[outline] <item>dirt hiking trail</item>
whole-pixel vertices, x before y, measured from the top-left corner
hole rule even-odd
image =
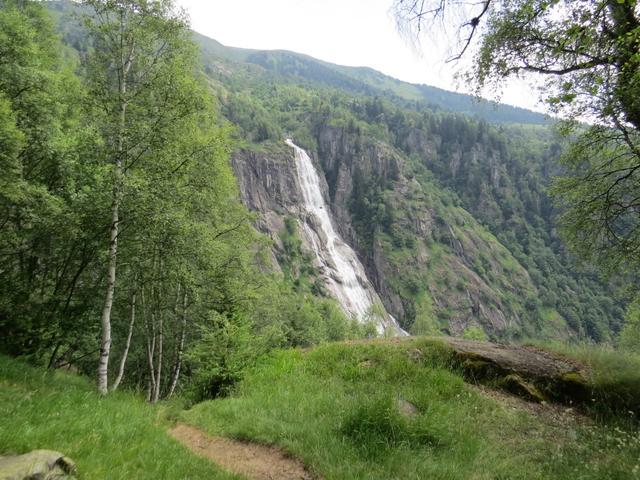
[[[173,437],[196,454],[212,461],[227,471],[244,476],[253,480],[314,480],[318,478],[306,470],[302,462],[289,456],[281,450],[276,448],[247,442],[243,442],[226,438],[209,436],[196,428],[182,424],[178,424],[169,431]]]

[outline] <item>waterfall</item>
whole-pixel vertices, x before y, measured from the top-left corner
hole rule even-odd
[[[408,335],[399,326],[394,318],[385,311],[381,301],[368,279],[363,266],[354,251],[339,235],[334,229],[329,208],[322,195],[319,177],[308,154],[289,139],[285,142],[294,149],[298,182],[302,191],[304,203],[304,213],[301,220],[303,232],[318,261],[322,275],[329,290],[338,301],[345,312],[361,321],[365,321],[371,313],[372,306],[376,305],[380,313],[376,319],[379,333],[386,332],[397,335]]]

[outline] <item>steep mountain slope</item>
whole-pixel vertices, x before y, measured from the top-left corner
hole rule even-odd
[[[606,341],[619,327],[622,312],[609,291],[594,275],[578,271],[555,233],[554,211],[545,192],[553,168],[553,159],[562,148],[546,126],[495,125],[406,100],[342,73],[349,67],[329,68],[326,63],[286,52],[259,52],[225,48],[215,42],[202,40],[205,69],[220,97],[224,115],[238,127],[238,140],[242,147],[233,159],[246,204],[261,213],[260,228],[272,237],[281,261],[284,253],[280,239],[286,217],[301,218],[292,178],[296,167],[282,140],[288,135],[308,150],[326,180],[326,195],[340,233],[358,252],[388,311],[398,318],[403,327],[415,333],[443,331],[458,335],[487,335],[497,338],[526,337],[576,337]]]
[[[519,302],[509,298],[509,291],[517,298],[535,295],[536,291],[526,272],[496,239],[461,208],[443,203],[441,198],[446,196],[434,183],[425,188],[424,184],[405,176],[406,163],[400,155],[381,143],[375,142],[369,145],[358,155],[344,150],[350,146],[349,137],[337,138],[341,131],[329,128],[322,133],[324,149],[346,152],[346,161],[327,152],[323,157],[327,170],[332,166],[339,171],[331,204],[335,222],[345,239],[358,250],[367,270],[388,311],[401,321],[403,327],[417,333],[436,332],[444,328],[454,334],[462,334],[469,326],[477,325],[496,336],[506,336],[510,331],[535,333]],[[280,237],[288,217],[301,219],[301,195],[298,185],[293,181],[295,168],[290,152],[275,145],[263,151],[242,150],[234,156],[234,165],[246,204],[261,213],[258,227],[273,238],[281,258],[285,249]],[[386,218],[387,227],[375,232],[366,232],[367,227],[375,228],[375,212],[370,219],[372,223],[360,222],[355,224],[349,207],[362,208],[350,201],[354,193],[368,202],[366,196],[376,188],[361,183],[367,178],[389,176],[389,188],[385,190],[383,202],[396,212],[393,219]],[[473,270],[473,259],[480,251],[486,256],[493,272],[502,277],[499,283],[482,277]],[[443,242],[431,240],[432,235],[442,236]],[[566,329],[560,328],[555,334],[566,334]],[[398,238],[394,232],[402,232],[403,238]]]

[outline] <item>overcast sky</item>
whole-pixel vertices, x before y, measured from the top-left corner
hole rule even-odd
[[[190,14],[193,29],[228,46],[262,49],[284,49],[306,54],[322,60],[343,65],[358,66],[368,66],[396,78],[413,83],[422,83],[456,91],[468,92],[464,85],[457,85],[454,80],[455,66],[443,62],[447,54],[446,41],[423,43],[419,54],[406,43],[397,32],[393,18],[389,10],[393,0],[177,0]],[[530,108],[534,105],[530,95],[524,95],[521,87],[510,87],[505,92],[502,101]]]

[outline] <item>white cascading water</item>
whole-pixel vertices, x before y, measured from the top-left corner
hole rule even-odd
[[[295,144],[288,138],[285,143],[294,149],[297,174],[304,201],[305,214],[302,223],[303,231],[313,250],[319,263],[328,288],[341,305],[344,311],[362,321],[366,320],[372,306],[376,304],[383,310],[381,301],[367,278],[364,268],[351,247],[342,240],[333,227],[329,209],[322,195],[319,177],[307,152]],[[394,318],[385,311],[384,318],[380,318],[377,326],[380,333],[386,332],[397,335],[408,335],[399,326]]]

